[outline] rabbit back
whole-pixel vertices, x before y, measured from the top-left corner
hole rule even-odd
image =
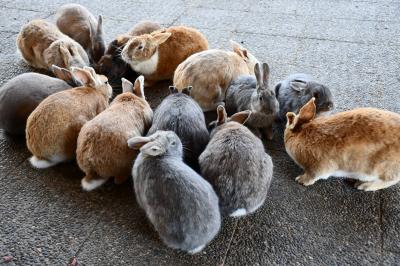
[[[71,88],[71,86],[66,82],[62,80],[37,73],[24,73],[10,80],[0,88],[0,128],[11,134],[21,135],[25,134],[25,130],[27,119],[31,112],[37,107],[40,102],[50,95],[57,92]]]
[[[189,251],[206,244],[212,240],[220,229],[221,220],[218,208],[218,198],[209,183],[203,179],[189,167],[184,164],[179,158],[154,158],[144,159],[140,154],[136,160],[133,172],[135,192],[139,204],[145,211],[149,219],[165,244],[172,248]]]
[[[246,209],[245,213],[250,213],[259,207],[265,200],[272,178],[273,168],[272,161],[269,155],[265,153],[262,142],[245,127],[234,122],[222,126],[212,137],[204,152],[200,156],[199,161],[202,175],[212,184],[220,199],[220,207],[222,215],[230,215],[239,209]]]

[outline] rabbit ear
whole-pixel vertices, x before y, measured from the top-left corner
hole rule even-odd
[[[161,33],[157,33],[153,35],[153,39],[156,44],[159,45],[165,42],[171,35],[171,33],[169,32],[165,32]]]
[[[144,90],[144,76],[142,75],[135,80],[133,90],[135,95],[136,95],[141,98],[145,99]]]
[[[232,44],[233,51],[241,57],[247,62],[249,59],[248,55],[248,51],[238,43],[232,40],[230,40],[231,46]]]
[[[307,86],[307,83],[303,81],[297,80],[293,81],[291,81],[290,84],[290,88],[296,91],[300,92],[304,90]]]
[[[90,72],[88,70],[74,67],[71,68],[71,69],[73,76],[85,86],[94,87],[96,86],[96,82],[94,78]]]
[[[52,71],[55,76],[60,79],[65,81],[69,84],[73,86],[78,87],[83,85],[80,81],[76,80],[72,73],[68,70],[64,68],[61,68],[55,65],[52,65]]]
[[[143,146],[152,140],[151,138],[147,137],[133,137],[128,140],[127,143],[129,147],[129,148],[133,149],[138,150]]]
[[[66,67],[70,66],[70,58],[72,57],[68,49],[66,48],[61,44],[59,48],[62,60],[63,60],[64,64],[65,68]]]
[[[227,114],[225,110],[224,106],[220,105],[217,108],[217,125],[220,125],[226,123],[227,119]]]
[[[280,81],[277,85],[276,83],[275,89],[275,93],[276,97],[278,97],[280,88],[282,84],[281,83]]]
[[[263,63],[263,84],[268,84],[269,77],[270,73],[270,69],[268,64],[267,63]]]
[[[174,86],[169,86],[169,89],[171,94],[178,93],[178,89]]]
[[[120,34],[122,35],[118,35],[117,38],[111,43],[118,48],[120,46],[124,45],[128,42],[130,38],[131,38],[133,37],[127,34]]]
[[[121,78],[122,84],[123,93],[128,92],[132,92],[133,94],[133,84],[128,80],[124,78]]]
[[[259,63],[256,63],[254,67],[254,72],[257,82],[257,83],[258,86],[256,87],[260,88],[262,86],[263,82],[261,75],[261,71]]]
[[[246,122],[249,118],[251,114],[251,111],[249,110],[245,110],[247,111],[242,111],[235,114],[230,117],[229,121],[234,121],[239,123],[242,124],[246,123]]]
[[[316,112],[315,97],[313,97],[300,109],[299,114],[294,116],[292,112],[287,114],[288,123],[287,125],[290,129],[295,130],[299,128],[302,125],[314,119]]]
[[[188,87],[183,88],[182,93],[186,94],[186,95],[190,96],[191,90],[192,90],[192,86],[188,86]]]
[[[96,30],[97,36],[102,36],[103,32],[102,29],[103,19],[102,15],[99,15],[97,23],[97,28]]]

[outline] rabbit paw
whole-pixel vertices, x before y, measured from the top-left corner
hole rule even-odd
[[[362,182],[357,182],[355,185],[357,189],[365,191],[375,191],[389,187],[397,183],[396,181],[388,181],[386,182],[382,181],[378,180],[380,181]]]
[[[305,186],[307,186],[311,185],[315,183],[315,179],[306,174],[305,174],[298,176],[295,180],[301,184]]]

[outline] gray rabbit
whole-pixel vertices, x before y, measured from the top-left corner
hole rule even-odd
[[[199,157],[199,162],[202,175],[212,184],[218,195],[220,200],[220,209],[222,214],[236,217],[246,215],[255,211],[264,203],[272,180],[273,172],[273,164],[270,156],[265,152],[261,140],[254,135],[250,130],[243,125],[249,117],[251,113],[250,111],[243,111],[235,114],[228,119],[223,105],[217,108],[218,118],[215,123],[216,127],[211,131],[211,139],[205,150]]]
[[[286,122],[286,113],[291,112],[298,113],[301,107],[305,105],[312,97],[316,98],[315,102],[317,110],[317,114],[330,111],[334,108],[333,97],[329,88],[317,82],[309,75],[301,73],[293,74],[278,83],[275,87],[275,93],[280,105],[279,118],[284,122]]]
[[[179,136],[184,148],[184,161],[197,170],[198,168],[198,157],[205,148],[209,140],[209,133],[207,128],[203,111],[197,103],[189,96],[190,94],[191,87],[184,88],[181,93],[174,87],[170,85],[171,94],[163,100],[156,110],[154,114],[152,126],[149,130],[148,135],[154,134],[157,130],[170,130],[175,132]]]
[[[173,131],[157,131],[152,135],[145,137],[135,137],[128,140],[128,147],[141,150],[134,164],[132,173],[137,201],[146,213],[148,218],[166,245],[172,248],[184,250],[192,254],[199,252],[214,238],[220,229],[221,219],[218,204],[218,198],[211,185],[182,161],[182,144],[178,136]]]
[[[271,140],[273,136],[272,126],[277,117],[279,110],[279,104],[275,96],[275,92],[268,87],[269,73],[269,65],[264,62],[262,71],[258,63],[254,67],[255,76],[242,76],[233,81],[227,91],[226,100],[226,106],[228,114],[232,114],[236,112],[247,110],[251,110],[252,114],[246,123],[247,126],[259,137],[264,136]]]
[[[70,71],[57,67],[53,65],[52,69],[57,78],[37,73],[25,73],[11,79],[0,88],[0,128],[4,129],[7,133],[15,135],[21,135],[25,134],[26,121],[31,112],[35,109],[40,102],[51,94],[74,87],[78,87],[82,84],[74,78]]]

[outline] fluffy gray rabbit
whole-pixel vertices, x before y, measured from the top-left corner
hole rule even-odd
[[[275,87],[275,93],[280,105],[279,117],[284,123],[286,120],[286,113],[291,112],[298,113],[301,107],[305,105],[312,97],[317,98],[315,102],[317,110],[317,114],[330,111],[334,108],[333,97],[329,88],[315,81],[314,78],[309,75],[301,73],[293,74],[278,83]]]
[[[174,86],[170,86],[171,95],[165,98],[155,111],[151,128],[149,129],[148,136],[154,133],[158,130],[170,130],[175,132],[178,136],[183,144],[185,162],[187,163],[195,169],[198,169],[198,158],[199,156],[205,148],[209,140],[209,133],[207,128],[203,111],[197,103],[189,96],[190,94],[191,87],[184,88],[181,93]]]
[[[172,248],[184,250],[192,254],[199,252],[214,238],[220,229],[221,219],[218,204],[218,198],[211,185],[182,161],[182,144],[178,136],[173,131],[156,131],[153,135],[146,137],[135,137],[128,140],[129,147],[141,150],[134,164],[132,173],[137,201],[146,213],[148,218],[166,245]]]
[[[49,76],[37,73],[25,73],[15,77],[3,85],[0,89],[0,128],[4,129],[7,133],[15,135],[24,135],[25,133],[26,121],[31,112],[37,107],[40,102],[51,94],[74,87],[81,86],[81,83],[75,79],[69,70],[67,70],[54,66],[52,67],[53,73],[59,78],[54,78]]]
[[[272,180],[273,172],[273,164],[270,156],[265,152],[261,140],[254,135],[249,129],[242,125],[250,117],[251,111],[243,111],[235,114],[228,119],[223,105],[217,108],[218,117],[215,128],[211,131],[211,139],[205,150],[199,157],[199,162],[202,175],[212,184],[219,197],[221,214],[236,217],[246,215],[255,211],[264,203]]]
[[[264,62],[262,71],[259,64],[257,63],[254,68],[255,76],[242,76],[233,81],[227,91],[226,100],[226,106],[228,114],[232,114],[238,112],[246,110],[251,110],[252,114],[246,123],[247,126],[259,137],[264,136],[271,140],[273,136],[272,126],[277,117],[279,110],[279,104],[275,96],[275,92],[268,87],[269,73],[269,65]]]

